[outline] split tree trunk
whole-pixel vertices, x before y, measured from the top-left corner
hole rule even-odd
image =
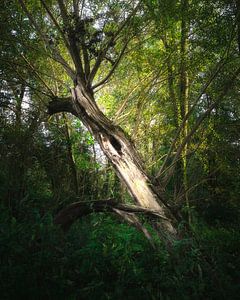
[[[135,202],[140,206],[158,211],[164,217],[158,225],[159,230],[161,235],[168,240],[172,240],[176,238],[177,233],[174,224],[174,218],[169,209],[159,198],[157,194],[154,191],[151,183],[148,177],[144,171],[137,153],[132,143],[120,127],[114,125],[99,109],[94,99],[92,91],[88,91],[79,82],[72,90],[73,109],[67,109],[79,118],[92,134],[109,160],[112,164],[119,177],[126,185]]]

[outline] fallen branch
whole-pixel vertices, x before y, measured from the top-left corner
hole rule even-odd
[[[114,199],[109,199],[107,200],[92,201],[82,202],[76,202],[71,204],[67,207],[61,210],[56,216],[53,223],[60,225],[65,232],[69,230],[70,226],[78,219],[88,215],[92,213],[99,212],[111,212],[116,214],[122,218],[128,223],[136,228],[144,234],[154,249],[155,247],[152,237],[146,228],[141,223],[135,213],[142,213],[156,219],[157,218],[163,219],[167,219],[157,211],[142,207],[138,206],[119,203]]]
[[[107,200],[91,201],[75,202],[71,204],[67,207],[61,210],[56,216],[54,220],[54,224],[59,224],[62,228],[62,229],[67,231],[74,221],[82,217],[90,214],[96,212],[112,212],[116,213],[116,210],[127,213],[142,213],[149,216],[156,218],[160,218],[165,220],[166,218],[164,217],[157,211],[142,207],[133,205],[122,204],[113,199],[109,199]]]

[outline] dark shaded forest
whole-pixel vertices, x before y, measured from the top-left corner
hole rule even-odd
[[[93,299],[144,299],[160,300],[191,299],[239,299],[240,289],[240,96],[240,6],[239,0],[101,0],[2,0],[0,11],[0,284],[0,299],[67,299],[72,300]]]

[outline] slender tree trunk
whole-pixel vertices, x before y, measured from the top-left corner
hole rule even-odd
[[[70,169],[71,170],[73,183],[76,195],[78,195],[78,187],[79,189],[78,182],[78,176],[76,167],[72,150],[72,144],[70,136],[70,132],[67,118],[65,114],[63,112],[63,116],[65,128],[65,133],[67,145],[68,157]]]
[[[180,53],[181,57],[180,68],[180,91],[179,95],[181,114],[181,120],[183,120],[188,112],[189,102],[189,82],[187,68],[188,68],[187,63],[188,40],[188,36],[189,26],[187,18],[188,6],[189,5],[188,0],[182,0],[181,6],[182,6],[181,34]],[[182,165],[183,185],[184,189],[185,199],[188,215],[188,220],[191,224],[191,216],[189,203],[188,188],[187,162],[188,143],[185,144],[182,154]],[[181,143],[188,134],[188,122],[186,122],[182,132]]]
[[[110,169],[109,171],[110,167],[109,161],[105,167],[104,181],[102,187],[102,192],[104,197],[108,197],[112,196],[109,194],[111,194],[110,190],[112,189],[110,189],[111,181],[111,175],[110,177],[111,172]]]
[[[239,54],[240,52],[240,2],[239,0],[235,0],[236,9],[236,13],[235,15],[236,15],[237,31],[237,38],[238,48]]]
[[[168,85],[169,97],[172,104],[174,117],[174,124],[176,128],[176,130],[179,126],[180,116],[179,109],[175,93],[174,88],[174,81],[173,72],[170,60],[169,58],[167,62],[168,70]]]

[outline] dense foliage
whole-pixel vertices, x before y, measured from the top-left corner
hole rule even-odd
[[[240,100],[239,96],[240,6],[237,1],[176,0],[112,1],[64,1],[67,12],[67,23],[61,16],[61,0],[4,1],[1,5],[0,84],[0,299],[218,299],[239,299],[240,257],[239,253],[240,243],[239,223],[240,219],[240,156]],[[138,212],[138,220],[151,236],[150,243],[143,233],[123,221],[120,214],[95,211],[75,221],[66,231],[54,222],[57,213],[74,202],[91,203],[97,200],[115,199],[118,203],[132,205],[135,200],[128,192],[128,188],[110,161],[105,156],[93,136],[77,117],[65,112],[52,114],[50,107],[52,101],[69,97],[73,81],[74,65],[66,40],[71,30],[76,38],[87,75],[87,61],[92,70],[103,46],[111,42],[92,81],[96,101],[102,112],[115,124],[122,127],[126,135],[139,152],[143,165],[157,192],[178,217],[177,229],[179,238],[170,245],[165,243],[156,228],[156,217]],[[110,40],[117,33],[117,39]],[[76,10],[81,16],[77,19]]]
[[[74,225],[68,234],[64,236],[52,223],[52,217],[49,213],[41,217],[38,211],[31,211],[31,215],[20,221],[10,216],[8,211],[1,209],[1,299],[123,299],[185,299],[238,299],[239,289],[238,281],[239,275],[239,242],[240,236],[238,231],[221,228],[209,228],[205,226],[198,226],[198,243],[190,239],[185,239],[176,243],[170,254],[159,242],[157,250],[153,251],[147,240],[139,233],[125,224],[121,224],[111,217],[104,215],[94,215]]]

